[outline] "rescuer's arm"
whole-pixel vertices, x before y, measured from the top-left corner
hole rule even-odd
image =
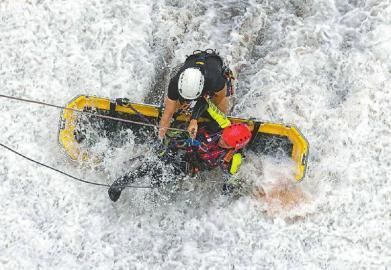
[[[170,126],[170,121],[172,117],[176,110],[176,101],[169,98],[166,98],[165,103],[165,108],[162,116],[160,121],[159,128],[159,138],[163,138],[165,135],[167,131]]]

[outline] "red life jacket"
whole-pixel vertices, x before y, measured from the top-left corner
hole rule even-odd
[[[216,168],[214,167],[222,166],[224,170],[227,170],[228,165],[232,158],[233,150],[229,149],[222,148],[218,146],[218,142],[220,138],[221,134],[219,133],[213,134],[209,134],[203,129],[199,129],[197,139],[200,139],[201,144],[198,148],[198,153],[199,157],[209,169]]]

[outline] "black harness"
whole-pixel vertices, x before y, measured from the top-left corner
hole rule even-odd
[[[216,50],[212,49],[206,49],[205,51],[199,50],[195,50],[192,55],[187,56],[185,63],[190,61],[193,62],[192,67],[197,67],[195,68],[201,69],[200,70],[204,76],[206,75],[205,64],[207,58],[212,57],[213,57],[217,58],[220,62],[223,69],[224,71],[224,62],[222,58],[221,58]]]
[[[205,65],[207,58],[213,57],[217,59],[220,63],[222,67],[223,72],[223,76],[226,76],[227,72],[226,72],[228,68],[224,65],[224,62],[222,58],[219,54],[215,49],[208,49],[204,50],[195,50],[191,55],[187,55],[186,57],[185,63],[183,67],[189,68],[190,67],[198,68],[205,77],[207,73],[207,70],[205,69]],[[183,113],[186,114],[190,114],[195,104],[195,101],[193,101],[192,106],[184,110],[182,109],[178,111],[174,114],[173,118],[176,119],[176,117]],[[180,103],[188,103],[190,102],[180,97],[179,98]]]

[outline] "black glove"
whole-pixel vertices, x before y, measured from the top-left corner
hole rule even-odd
[[[134,177],[132,174],[128,174],[126,175],[121,177],[114,181],[112,185],[110,187],[108,191],[109,196],[112,201],[115,202],[119,199],[120,196],[122,191],[129,183],[133,182]]]

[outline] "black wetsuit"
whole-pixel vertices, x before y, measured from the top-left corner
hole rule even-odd
[[[170,175],[175,175],[177,180],[181,180],[184,176],[197,173],[197,171],[205,171],[213,169],[220,166],[227,175],[236,173],[236,171],[232,171],[232,157],[239,154],[234,152],[231,154],[229,159],[226,159],[230,150],[222,148],[217,144],[220,137],[222,128],[231,124],[227,117],[212,103],[202,98],[197,102],[194,112],[194,117],[205,116],[209,116],[210,120],[205,123],[200,123],[199,129],[195,140],[191,140],[185,132],[170,134],[166,135],[166,145],[165,149],[157,149],[156,152],[158,159],[150,160],[144,160],[141,165],[130,172],[114,181],[108,192],[111,200],[116,201],[118,200],[122,191],[128,184],[133,182],[138,178],[149,175],[154,185],[159,185],[163,178],[163,172],[167,171]],[[224,184],[223,190],[230,191],[229,184]],[[236,168],[239,166],[236,162]]]
[[[124,175],[115,180],[108,190],[109,196],[112,201],[117,201],[120,196],[121,192],[128,184],[132,183],[139,178],[146,176],[149,176],[152,180],[152,186],[159,186],[161,182],[163,177],[163,173],[166,171],[172,175],[178,176],[180,178],[185,177],[187,170],[187,165],[185,153],[184,151],[180,153],[177,148],[173,147],[167,147],[167,149],[158,149],[155,151],[159,159],[150,160],[146,159],[142,161],[141,165]],[[171,164],[171,166],[167,166],[167,164]]]
[[[222,59],[215,52],[211,53],[207,53],[201,52],[201,53],[190,55],[186,60],[184,64],[174,77],[170,81],[168,89],[168,97],[172,100],[178,100],[180,96],[178,90],[178,82],[180,74],[187,68],[192,67],[196,67],[200,69],[204,76],[205,80],[202,96],[207,95],[212,96],[219,91],[223,89],[226,83],[226,78],[224,75],[224,65]]]
[[[146,159],[142,161],[141,165],[126,174],[115,180],[108,190],[109,196],[112,201],[117,201],[119,198],[122,190],[125,189],[128,184],[133,183],[137,179],[148,175],[152,180],[152,185],[159,186],[163,178],[163,174],[166,170],[169,174],[177,176],[180,179],[187,175],[188,165],[191,160],[186,151],[183,150],[176,146],[177,140],[173,138],[164,149],[159,149],[160,147],[154,151],[158,158],[151,160]]]

